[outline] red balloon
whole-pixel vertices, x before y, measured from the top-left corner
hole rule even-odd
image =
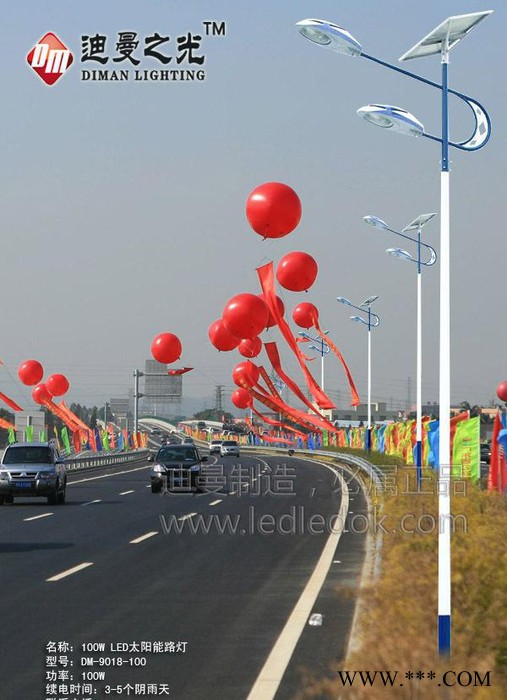
[[[40,382],[42,379],[44,372],[42,365],[36,360],[28,360],[19,365],[18,371],[18,377],[22,383],[28,386],[32,386]]]
[[[280,238],[292,232],[299,223],[302,211],[300,199],[294,190],[287,185],[277,182],[267,182],[254,189],[247,198],[246,209],[246,215],[252,229],[264,238]]]
[[[285,308],[284,304],[282,300],[279,296],[276,296],[276,302],[279,313],[283,318],[285,312]],[[268,307],[268,320],[266,326],[268,328],[275,326],[276,322],[274,317]],[[264,295],[260,293],[259,297],[264,300]]]
[[[227,302],[222,315],[225,328],[233,335],[241,339],[247,338],[251,339],[257,336],[266,326],[268,318],[268,309],[264,301],[259,296],[248,293],[244,293],[235,296]]]
[[[47,389],[45,384],[44,383],[38,384],[33,388],[32,393],[32,398],[35,403],[42,405],[46,402],[51,400],[52,398]]]
[[[220,351],[229,351],[235,349],[240,344],[240,338],[238,338],[229,333],[225,327],[222,319],[219,319],[211,324],[208,330],[208,336],[210,341],[215,348]]]
[[[53,396],[61,396],[65,394],[69,388],[69,382],[67,378],[62,374],[53,374],[48,377],[45,383],[47,389],[49,393]]]
[[[284,256],[280,261],[276,270],[276,277],[281,286],[288,290],[297,292],[308,290],[312,285],[317,277],[318,269],[317,263],[313,257],[306,253],[302,252],[291,252]]]
[[[248,392],[242,388],[238,388],[232,393],[231,398],[232,403],[239,409],[246,409],[252,405],[252,398]]]
[[[262,341],[257,337],[251,339],[243,339],[239,344],[238,349],[241,355],[248,358],[252,358],[258,356],[262,349]]]
[[[151,346],[151,352],[154,359],[163,364],[169,364],[179,359],[182,351],[182,346],[180,341],[176,335],[168,332],[157,334],[153,340]]]
[[[248,360],[239,363],[233,368],[232,376],[234,383],[239,386],[245,385],[252,388],[258,381],[260,373],[258,366]]]
[[[303,328],[310,328],[315,325],[319,317],[319,313],[317,308],[314,304],[307,302],[302,302],[295,307],[292,313],[292,318],[297,325]]]
[[[498,398],[502,401],[507,402],[507,381],[505,381],[500,383],[497,387],[496,391]]]

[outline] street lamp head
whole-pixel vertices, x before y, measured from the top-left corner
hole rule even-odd
[[[316,19],[306,19],[296,23],[300,33],[307,39],[319,45],[338,53],[353,56],[359,56],[362,52],[362,46],[348,31],[337,25],[327,21]]]
[[[363,221],[367,224],[375,228],[386,230],[390,230],[386,222],[379,218],[371,215],[363,216]]]
[[[370,104],[357,110],[357,115],[365,120],[383,128],[390,129],[398,133],[418,137],[424,135],[424,126],[409,112],[398,107],[388,105]]]
[[[367,326],[367,324],[364,319],[363,320],[360,316],[354,315],[356,316],[351,316],[350,319],[356,322],[364,324],[366,323]]]
[[[412,255],[406,251],[400,248],[390,248],[385,251],[391,256],[407,260],[414,261],[414,259]]]
[[[345,297],[339,296],[341,297],[337,297],[337,301],[338,301],[343,304],[347,305],[351,305],[351,302],[347,299]]]

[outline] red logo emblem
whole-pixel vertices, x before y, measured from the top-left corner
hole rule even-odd
[[[53,85],[67,70],[73,62],[73,55],[69,49],[63,44],[55,34],[48,32],[31,50],[27,56],[27,62],[47,85]]]

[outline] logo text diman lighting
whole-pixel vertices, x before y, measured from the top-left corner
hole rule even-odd
[[[189,31],[175,37],[157,32],[142,37],[135,31],[119,31],[113,39],[104,34],[81,34],[81,64],[86,64],[86,68],[82,67],[80,77],[83,82],[107,81],[111,82],[124,81],[146,82],[157,81],[203,81],[206,77],[204,66],[206,58],[201,45],[203,37],[226,37],[226,22],[203,21],[201,33]],[[27,56],[28,63],[47,85],[53,85],[72,65],[74,58],[72,53],[55,34],[49,32],[33,47]],[[159,70],[153,67],[154,62],[159,64]],[[140,65],[144,58],[144,65]]]

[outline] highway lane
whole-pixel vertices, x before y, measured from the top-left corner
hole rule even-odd
[[[3,593],[0,668],[3,699],[44,697],[44,645],[51,640],[68,641],[75,649],[73,673],[77,680],[88,669],[79,666],[78,646],[89,642],[162,641],[187,641],[186,653],[147,655],[147,669],[106,669],[109,683],[141,682],[168,683],[175,698],[246,698],[272,648],[312,574],[329,533],[300,532],[312,516],[337,514],[342,494],[331,470],[289,458],[282,460],[295,474],[276,472],[279,457],[251,457],[243,454],[240,461],[230,458],[223,461],[226,484],[220,491],[202,495],[154,496],[148,487],[148,469],[126,469],[118,475],[72,475],[66,506],[49,507],[42,501],[19,501],[0,510],[1,589]],[[324,666],[329,660],[329,634],[340,642],[332,644],[332,658],[344,652],[353,609],[349,595],[342,602],[335,589],[341,580],[352,582],[360,570],[364,538],[345,533],[339,545],[344,565],[334,564],[317,604],[326,608],[324,627],[305,629],[294,654],[297,665]],[[297,667],[291,663],[276,697],[289,697],[299,682]],[[208,533],[192,533],[200,515],[212,524]],[[160,515],[174,530],[164,535]],[[287,532],[270,533],[272,521]],[[220,533],[229,515],[229,532]],[[81,567],[56,581],[47,580]],[[289,532],[294,521],[297,532]],[[210,470],[217,460],[210,459]]]

